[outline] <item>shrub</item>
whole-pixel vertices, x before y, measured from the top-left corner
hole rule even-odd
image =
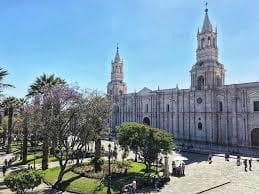
[[[91,165],[98,165],[102,166],[103,165],[105,160],[103,159],[105,158],[99,158],[97,161],[96,158],[93,158],[90,162]]]
[[[4,181],[7,187],[11,189],[11,191],[15,191],[20,194],[23,193],[25,193],[26,190],[32,189],[32,190],[39,185],[40,185],[43,177],[41,173],[39,171],[33,170],[22,170],[20,171],[12,172],[5,177]]]

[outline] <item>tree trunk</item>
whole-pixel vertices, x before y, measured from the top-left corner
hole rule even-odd
[[[5,148],[6,144],[7,132],[7,131],[5,127],[3,130],[3,145]]]
[[[53,186],[55,189],[59,189],[59,185],[61,182],[65,173],[65,171],[66,165],[63,166],[62,167],[61,165],[60,170],[57,181],[55,183]]]
[[[137,162],[137,150],[135,153],[135,162]]]
[[[97,140],[96,138],[95,145],[95,160],[94,158],[95,164],[95,171],[97,172],[101,171],[101,166],[99,160],[101,156],[101,140],[99,137]]]
[[[27,115],[26,115],[23,122],[24,122],[23,125],[23,136],[22,151],[22,158],[24,165],[27,161],[27,154],[28,144],[27,146],[28,142],[28,120]]]
[[[42,151],[43,151],[42,166],[42,170],[44,170],[48,169],[48,163],[49,151],[49,147],[47,138],[46,135],[43,139]]]
[[[8,139],[7,145],[7,149],[6,153],[8,154],[11,153],[11,149],[12,137],[12,130],[13,114],[13,109],[11,106],[8,110],[8,137],[7,141]]]

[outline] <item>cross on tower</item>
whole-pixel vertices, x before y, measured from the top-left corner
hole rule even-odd
[[[205,5],[205,11],[207,14],[208,10],[208,2],[206,0]]]

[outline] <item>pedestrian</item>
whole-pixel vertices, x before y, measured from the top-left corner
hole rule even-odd
[[[240,166],[240,155],[237,155],[237,166]]]
[[[135,178],[132,183],[133,193],[135,194],[136,193],[137,185]]]
[[[185,176],[185,164],[183,160],[182,163],[182,175]]]
[[[7,170],[6,165],[3,165],[2,169],[3,173],[3,176],[5,176],[6,170]]]
[[[250,158],[249,161],[249,169],[251,172],[252,168],[252,158]]]
[[[133,188],[132,190],[132,185],[129,185],[128,188],[127,194],[132,194]]]
[[[172,175],[175,176],[176,174],[176,165],[175,161],[172,161]]]
[[[244,165],[245,171],[247,171],[247,159],[246,159],[243,161]]]
[[[213,154],[209,153],[208,160],[209,164],[213,163],[212,162],[212,155]]]
[[[8,164],[8,166],[11,166],[12,162],[12,159],[9,159]]]
[[[8,164],[8,162],[6,158],[4,161],[5,166],[9,165]]]

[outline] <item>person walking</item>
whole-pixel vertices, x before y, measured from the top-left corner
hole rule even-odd
[[[249,161],[249,169],[251,172],[252,168],[252,158],[250,158]]]
[[[133,189],[131,184],[130,186],[129,184],[127,194],[132,194],[133,193]]]
[[[185,176],[185,164],[183,160],[182,163],[182,175]]]
[[[213,154],[209,153],[208,160],[209,164],[213,163],[212,162],[212,155]]]
[[[176,165],[175,161],[172,161],[172,175],[175,176],[176,174]]]
[[[134,194],[136,193],[137,185],[135,178],[132,183],[133,193]]]
[[[8,162],[6,158],[4,161],[4,165],[7,166],[8,164]]]
[[[3,173],[3,176],[5,176],[6,170],[7,170],[6,165],[3,165],[2,169]]]
[[[244,163],[244,166],[246,172],[247,170],[247,159],[245,159],[243,163]]]
[[[237,166],[240,166],[240,155],[237,155]]]

